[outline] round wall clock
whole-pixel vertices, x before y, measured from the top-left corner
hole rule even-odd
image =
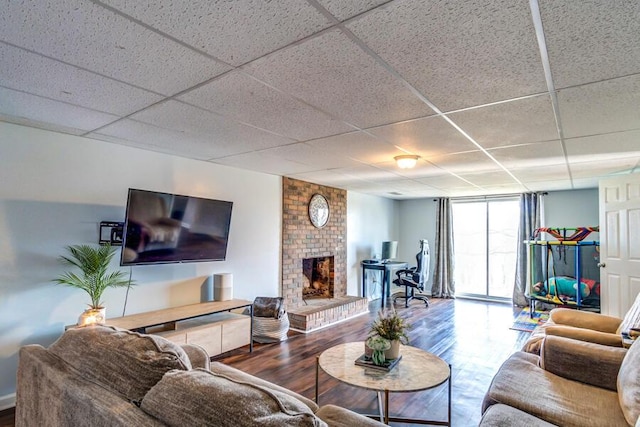
[[[319,194],[314,194],[310,199],[308,208],[310,221],[316,228],[320,228],[324,227],[327,223],[329,218],[330,211],[328,201],[323,195]]]

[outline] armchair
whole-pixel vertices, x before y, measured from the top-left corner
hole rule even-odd
[[[628,349],[607,346],[554,336],[546,336],[542,343],[540,356],[517,351],[507,359],[495,375],[483,401],[482,411],[485,416],[480,425],[485,426],[512,425],[498,422],[524,413],[536,418],[540,422],[525,424],[540,426],[556,425],[577,427],[616,426],[635,426],[640,412],[640,346],[636,342]],[[497,411],[488,412],[493,405],[500,405]]]
[[[623,319],[616,317],[585,311],[563,308],[556,308],[551,310],[549,320],[544,324],[535,329],[525,344],[523,350],[535,354],[539,353],[541,343],[545,336],[554,335],[604,345],[616,347],[623,347],[623,335],[637,336],[639,331],[635,328],[640,328],[640,295],[639,293],[633,304]]]
[[[426,295],[415,294],[416,289],[419,291],[424,291],[424,285],[429,269],[429,247],[427,239],[424,239],[420,241],[420,250],[416,256],[416,266],[408,269],[403,269],[396,271],[397,278],[392,282],[398,286],[404,286],[405,290],[404,294],[395,295],[393,298],[394,304],[399,297],[405,299],[405,307],[408,307],[408,303],[413,299],[422,300],[428,308],[429,304],[428,299]]]

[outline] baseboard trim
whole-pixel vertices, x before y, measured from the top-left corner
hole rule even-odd
[[[16,399],[16,395],[17,394],[13,393],[8,395],[2,396],[0,396],[0,411],[1,411],[15,407]]]

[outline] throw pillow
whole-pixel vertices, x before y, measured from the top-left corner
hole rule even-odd
[[[178,371],[168,372],[147,394],[142,401],[141,409],[170,426],[180,427],[186,426],[251,427],[279,427],[283,426],[302,427],[326,427],[325,423],[314,415],[305,404],[284,393],[257,385],[233,380],[225,376],[201,369],[195,369],[188,372]]]
[[[622,334],[620,333],[628,334],[631,328],[636,328],[640,327],[640,292],[636,298],[633,304],[628,311],[624,317],[619,327],[618,326],[617,334]]]
[[[138,404],[144,396],[163,376],[167,372],[173,369],[190,370],[191,366],[188,356],[180,346],[158,336],[141,334],[113,327],[96,325],[87,327],[70,329],[49,347],[49,351],[62,359],[87,378],[122,395],[128,400]]]
[[[639,418],[640,414],[640,346],[636,340],[631,346],[627,352],[622,362],[617,378],[617,386],[620,405],[625,418],[630,425],[634,425]]]

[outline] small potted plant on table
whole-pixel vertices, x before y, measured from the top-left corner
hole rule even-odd
[[[370,328],[369,337],[377,336],[390,341],[390,348],[385,351],[385,359],[395,359],[399,357],[399,347],[401,343],[405,345],[409,343],[407,332],[411,326],[406,320],[399,316],[395,310],[380,310],[377,320],[376,318]]]

